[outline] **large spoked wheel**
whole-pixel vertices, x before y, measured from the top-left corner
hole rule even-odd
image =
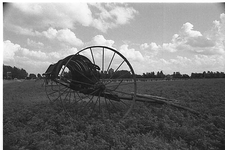
[[[64,60],[62,64],[57,78],[56,78],[46,85],[46,92],[51,102],[61,104],[67,114],[72,117],[81,114],[86,114],[96,116],[115,118],[123,118],[127,116],[131,110],[135,102],[137,88],[136,85],[136,80],[134,71],[131,65],[127,59],[120,53],[114,49],[104,46],[91,46],[83,49],[74,55],[72,55]],[[85,56],[93,65],[95,69],[90,69],[82,64],[83,58],[81,60],[77,59],[81,56]],[[88,70],[88,74],[80,70]]]

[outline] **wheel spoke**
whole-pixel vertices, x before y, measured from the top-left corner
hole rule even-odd
[[[125,61],[124,59],[119,66],[118,66],[113,75],[108,79],[112,79],[112,78],[115,74],[115,72],[119,71],[118,70],[122,65]]]
[[[115,90],[119,87],[123,80],[123,78],[120,82],[113,90]]]
[[[119,79],[128,74],[128,72],[125,73],[116,78],[117,79]],[[113,80],[110,81],[105,84],[105,85],[109,84],[113,82]],[[123,78],[122,80],[124,80]]]
[[[95,102],[94,106],[91,113],[93,112],[97,103],[100,98],[100,94],[99,92],[98,98]]]
[[[92,58],[94,65],[95,63],[95,62],[92,49],[90,48]]]
[[[102,55],[102,72],[104,75],[104,48],[103,46]]]
[[[125,102],[124,103],[122,99],[121,102],[121,103],[125,105],[127,108],[128,106]]]
[[[48,93],[46,94],[51,95],[55,93],[59,92],[60,91],[52,90],[53,91],[55,92]],[[63,89],[67,88],[68,87],[64,87]]]
[[[69,89],[69,92],[67,92],[65,97],[64,100],[65,101],[67,97],[70,92],[71,89],[67,88]],[[60,98],[61,100],[61,95]],[[65,92],[64,91],[64,93],[65,93]]]
[[[105,94],[104,92],[104,94],[105,106],[107,108],[109,115],[110,116],[111,116],[110,111],[110,107],[108,107],[107,100]]]
[[[118,110],[118,109],[109,98],[109,101],[114,108],[114,109]]]
[[[93,94],[91,99],[90,97],[89,100],[83,107],[84,108],[91,102],[93,102],[93,100],[92,100],[94,96]]]
[[[71,99],[73,98],[71,98],[73,90],[70,90],[69,100],[69,104],[71,104]]]
[[[110,67],[111,67],[112,62],[116,53],[114,51],[114,53],[110,61],[108,68],[107,67],[107,72],[108,72]]]
[[[59,90],[60,95],[59,93],[59,96],[53,101],[55,101],[61,97],[61,95],[62,95],[69,89],[67,88],[62,92],[64,93],[60,93],[60,92]]]

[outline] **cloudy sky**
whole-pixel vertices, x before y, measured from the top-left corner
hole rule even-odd
[[[178,71],[183,74],[189,74],[192,72],[215,71],[225,72],[225,5],[218,3],[120,3],[23,3],[11,3],[3,6],[3,64],[23,68],[29,73],[44,73],[48,66],[53,63],[88,46],[95,45],[104,45],[115,48],[120,52],[129,60],[137,74],[155,71],[162,71],[166,74],[170,74]]]

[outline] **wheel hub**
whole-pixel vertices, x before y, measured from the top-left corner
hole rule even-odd
[[[103,82],[97,82],[95,85],[95,89],[98,89],[99,91],[103,91],[107,88],[106,87]]]

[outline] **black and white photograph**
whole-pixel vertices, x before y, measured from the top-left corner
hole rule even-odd
[[[137,2],[107,2],[87,1],[73,2],[59,2],[2,2],[3,49],[2,54],[2,102],[2,149],[7,150],[225,150],[225,2]]]

